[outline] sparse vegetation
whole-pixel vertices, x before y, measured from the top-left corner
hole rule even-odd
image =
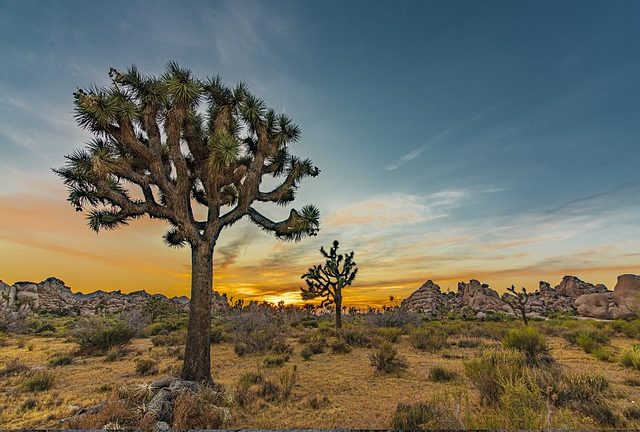
[[[67,365],[71,364],[73,361],[73,356],[69,353],[58,353],[51,357],[49,361],[49,366],[51,367],[55,367]]]
[[[379,348],[369,355],[369,359],[373,367],[378,371],[388,374],[401,372],[407,369],[408,365],[406,359],[398,354],[397,350],[390,342],[384,342]]]
[[[532,365],[536,365],[547,362],[551,360],[544,336],[536,329],[528,326],[524,326],[519,328],[515,328],[508,331],[504,337],[502,342],[504,347],[516,350],[524,354],[528,362]]]
[[[448,370],[441,366],[437,366],[431,368],[429,372],[429,379],[434,382],[449,382],[457,378],[457,374],[456,373]]]
[[[25,391],[32,392],[40,392],[48,390],[52,388],[54,384],[55,380],[55,376],[52,372],[45,370],[40,371],[36,371],[26,376],[22,382],[22,387]]]
[[[155,375],[159,372],[159,366],[157,361],[151,358],[142,358],[135,361],[135,368],[138,375],[144,376]]]
[[[420,350],[432,352],[438,351],[447,346],[448,342],[446,333],[439,328],[421,327],[410,333],[410,341],[413,347]]]
[[[128,344],[134,334],[133,330],[122,321],[96,317],[78,320],[72,332],[72,337],[78,344],[83,353],[88,354],[103,353],[114,347],[119,347]]]

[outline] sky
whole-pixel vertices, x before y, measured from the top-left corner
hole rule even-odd
[[[500,291],[513,284],[535,290],[542,279],[556,285],[565,274],[614,288],[617,274],[640,272],[640,1],[268,1],[183,2],[0,1],[0,279],[10,283],[56,276],[77,291],[140,289],[170,295],[189,295],[190,259],[188,250],[175,250],[162,245],[163,223],[143,218],[122,229],[95,234],[66,201],[66,191],[50,169],[61,166],[64,156],[91,138],[74,123],[72,94],[76,88],[108,83],[108,68],[135,65],[145,74],[160,74],[171,59],[202,77],[219,75],[230,85],[242,80],[272,108],[289,115],[302,129],[302,138],[291,151],[313,160],[322,169],[321,176],[303,181],[294,206],[314,203],[322,210],[320,235],[297,243],[280,242],[244,220],[223,232],[214,252],[214,288],[232,297],[253,300],[300,302],[301,273],[322,259],[317,249],[338,239],[345,251],[354,250],[360,271],[353,285],[344,292],[348,305],[379,305],[408,295],[429,278],[445,289],[457,289],[457,282],[476,278]],[[272,218],[285,217],[289,209],[267,209]]]

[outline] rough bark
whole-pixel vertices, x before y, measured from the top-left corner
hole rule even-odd
[[[181,377],[189,381],[212,382],[211,371],[210,344],[211,305],[213,282],[213,247],[206,244],[192,247],[192,270],[191,295],[187,342],[186,342],[184,363]]]
[[[338,288],[335,298],[336,316],[336,329],[341,331],[342,327],[342,297],[341,293]]]

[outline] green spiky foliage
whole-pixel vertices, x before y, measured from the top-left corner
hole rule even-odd
[[[304,301],[321,298],[320,306],[325,307],[331,305],[335,305],[336,317],[336,328],[341,330],[342,326],[341,314],[342,316],[342,289],[352,284],[358,272],[353,251],[343,255],[338,253],[339,243],[336,239],[328,252],[322,247],[319,249],[325,260],[324,264],[315,265],[300,277],[305,280],[307,287],[301,287],[301,296]]]
[[[190,246],[192,250],[192,267],[191,312],[183,378],[195,380],[210,380],[208,336],[204,336],[209,328],[213,250],[221,231],[245,217],[280,239],[297,241],[317,234],[319,227],[319,210],[312,205],[304,206],[300,211],[292,209],[285,220],[274,221],[254,208],[256,202],[286,205],[292,202],[302,179],[317,176],[320,171],[311,161],[291,155],[288,148],[300,139],[300,130],[289,118],[270,109],[243,84],[228,88],[219,77],[199,81],[190,71],[171,61],[162,76],[142,76],[134,66],[123,72],[113,69],[109,70],[110,86],[76,90],[74,94],[76,120],[79,125],[93,134],[95,138],[83,148],[68,155],[64,166],[54,170],[63,180],[68,189],[68,200],[77,210],[86,212],[89,226],[96,231],[116,228],[142,216],[165,220],[170,226],[163,238],[168,245],[177,247]],[[265,177],[273,177],[278,187],[263,191],[261,185]],[[206,346],[195,347],[206,339]]]

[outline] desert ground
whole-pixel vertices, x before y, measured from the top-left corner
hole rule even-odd
[[[422,322],[376,313],[370,321],[366,316],[347,317],[342,333],[333,330],[331,317],[296,316],[269,308],[269,312],[243,312],[217,325],[211,349],[213,378],[226,397],[220,426],[231,428],[377,428],[404,427],[477,428],[640,428],[640,374],[634,348],[640,329],[640,321],[600,321],[565,318],[532,322],[529,326],[545,347],[533,354],[543,356],[521,369],[531,371],[511,382],[498,372],[500,394],[496,402],[485,400],[471,364],[491,352],[518,352],[517,344],[507,342],[507,333],[525,328],[516,320],[502,318],[496,321],[467,321],[456,319],[439,322]],[[81,322],[59,317],[43,317],[24,334],[5,333],[0,351],[0,427],[14,428],[113,427],[132,427],[130,415],[117,411],[100,415],[76,415],[82,408],[117,399],[128,389],[142,389],[163,377],[180,375],[183,329],[166,330],[177,325],[174,316],[166,329],[161,318],[127,342],[115,344],[102,352],[97,345],[93,351],[84,351],[73,331]],[[378,371],[370,357],[383,348],[396,351],[401,367]],[[246,346],[267,319],[268,344],[254,352]],[[538,378],[551,372],[563,376],[545,387]],[[408,406],[426,408],[427,414],[415,414]],[[518,387],[531,376],[539,384]],[[145,410],[144,402],[127,410]],[[595,387],[590,385],[595,378],[601,380]]]

